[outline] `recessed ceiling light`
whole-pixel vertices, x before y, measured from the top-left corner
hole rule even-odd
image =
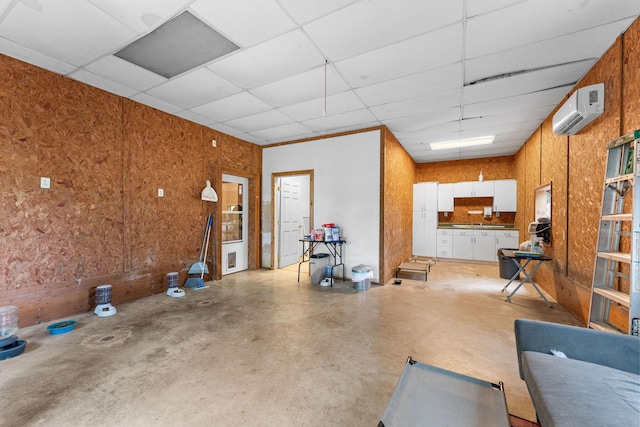
[[[437,150],[466,147],[491,144],[496,136],[485,136],[483,137],[473,138],[447,141],[430,143],[431,150]]]
[[[185,12],[166,22],[148,34],[114,54],[123,59],[167,78],[171,78],[184,72],[202,65],[240,48],[239,47],[189,12]]]

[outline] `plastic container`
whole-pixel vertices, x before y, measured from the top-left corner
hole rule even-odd
[[[66,320],[64,321],[58,322],[48,326],[47,328],[51,335],[57,335],[64,334],[73,330],[77,322],[78,321],[72,320]]]
[[[519,272],[518,266],[514,263],[512,259],[504,256],[503,250],[509,250],[516,251],[519,249],[502,248],[497,249],[497,254],[499,261],[499,274],[500,278],[507,279],[512,279],[515,274]],[[521,277],[518,273],[518,279]]]
[[[14,306],[2,306],[0,309],[0,340],[5,339],[15,334],[18,329],[18,307]]]
[[[324,279],[325,275],[325,269],[329,262],[329,254],[325,253],[318,253],[310,256],[311,282],[313,284],[319,284]]]
[[[371,284],[371,280],[373,277],[373,268],[372,266],[360,264],[352,268],[352,281],[354,282],[353,286],[355,290],[361,291],[365,291],[370,289]]]

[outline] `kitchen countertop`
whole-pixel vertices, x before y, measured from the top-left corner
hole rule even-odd
[[[437,228],[440,229],[468,229],[491,230],[514,230],[514,224],[481,224],[477,223],[471,224],[440,223]]]

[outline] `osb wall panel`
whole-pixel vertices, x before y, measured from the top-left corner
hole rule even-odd
[[[415,180],[415,163],[391,132],[385,127],[381,133],[382,143],[382,176],[381,183],[383,187],[383,191],[381,211],[383,215],[381,235],[383,240],[379,265],[383,268],[379,278],[382,284],[386,283],[393,275],[397,266],[411,257],[412,223],[412,191]]]
[[[541,172],[541,136],[539,128],[530,137],[525,144],[527,149],[526,156],[525,180],[523,200],[525,208],[523,220],[526,228],[530,222],[535,220],[535,191],[541,184],[540,178]]]
[[[182,263],[182,268],[198,259],[201,246],[203,225],[201,218],[200,192],[204,186],[202,178],[201,132],[200,126],[193,123],[131,101],[125,101],[124,132],[128,155],[127,192],[130,196],[127,204],[129,253],[127,270],[134,270],[162,264]],[[157,196],[160,188],[165,192],[163,197]]]
[[[123,266],[122,251],[123,229],[121,210],[122,200],[120,133],[116,132],[122,109],[120,98],[50,73],[41,73],[38,68],[0,55],[0,111],[3,119],[0,125],[0,189],[2,197],[0,204],[0,232],[3,237],[3,249],[0,253],[1,291],[40,287],[46,284],[74,281],[102,272],[115,272]],[[40,177],[51,177],[51,189],[40,189]]]
[[[525,210],[525,203],[526,175],[527,156],[526,158],[527,148],[526,143],[516,154],[514,157],[515,171],[515,177],[517,181],[517,206],[518,212],[515,218],[514,225],[519,231],[521,236],[525,236],[527,232],[527,223],[525,223],[525,219],[530,217]]]
[[[481,171],[485,180],[511,179],[515,177],[515,173],[514,160],[513,156],[502,156],[498,157],[475,159],[470,159],[455,161],[449,161],[426,163],[419,163],[416,167],[416,182],[428,182],[451,183],[463,181],[477,181]]]
[[[622,105],[622,117],[623,115],[621,134],[625,134],[640,128],[640,76],[639,72],[640,68],[640,19],[636,19],[623,36],[623,40],[624,56],[622,73],[624,97]]]
[[[469,211],[482,211],[484,207],[493,205],[493,198],[489,197],[475,197],[473,198],[454,198],[454,211],[445,213],[439,211],[438,218],[438,223],[449,223],[453,224],[460,223],[504,224],[514,224],[516,213],[504,212],[500,212],[499,218],[494,213],[491,218],[487,219],[481,214],[470,214]]]
[[[616,42],[579,83],[577,88],[601,82],[605,83],[605,112],[579,133],[569,137],[569,168],[568,207],[569,211],[568,224],[568,276],[588,289],[591,285],[598,228],[606,157],[606,143],[620,135],[621,94],[622,44],[620,37]]]

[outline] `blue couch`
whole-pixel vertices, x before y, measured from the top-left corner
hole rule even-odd
[[[590,426],[640,427],[640,337],[598,331],[584,328],[537,321],[517,319],[515,323],[516,345],[521,379],[525,381],[540,423],[542,427]],[[551,355],[552,349],[562,352],[567,358]]]

